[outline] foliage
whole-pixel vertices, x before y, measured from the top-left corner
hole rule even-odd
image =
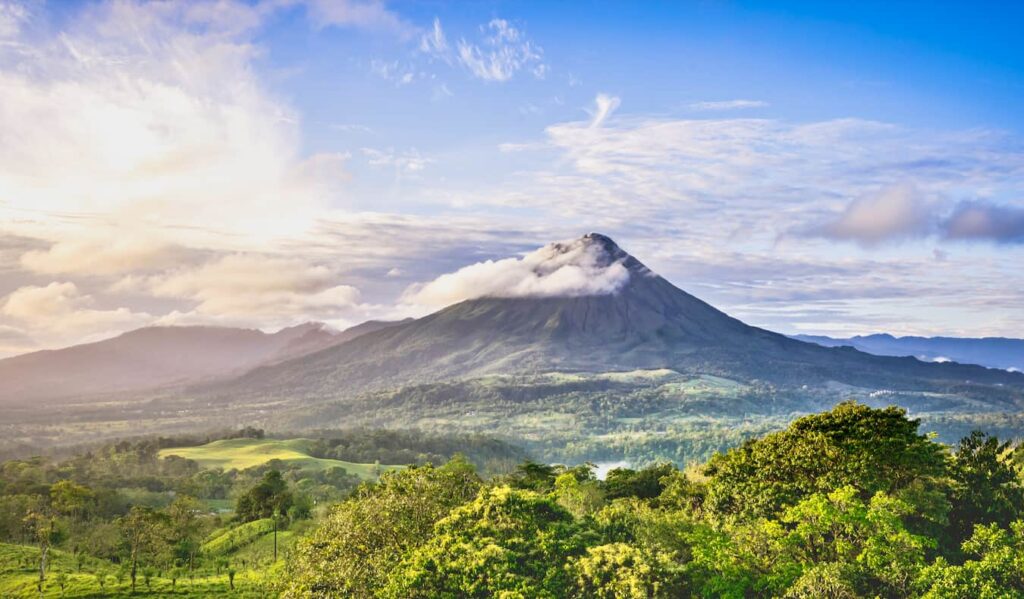
[[[918,585],[923,597],[931,599],[965,597],[975,597],[979,599],[1012,598],[1024,598],[1024,521],[1015,521],[1007,530],[995,524],[979,525],[970,539],[963,544],[963,552],[972,558],[960,565],[951,565],[941,558],[921,572]]]
[[[880,491],[896,496],[918,494],[931,498],[942,491],[942,479],[946,471],[946,456],[943,448],[917,432],[918,421],[906,418],[906,412],[899,408],[874,409],[850,402],[840,404],[831,411],[798,419],[786,430],[746,442],[738,449],[713,457],[704,473],[711,478],[707,496],[707,508],[718,515],[751,518],[770,516],[812,494],[826,492],[848,485],[854,487],[865,499]],[[942,501],[930,506],[922,516],[937,523],[944,520],[948,507]]]
[[[1005,527],[1024,514],[1024,485],[1007,457],[1010,452],[1010,443],[999,443],[997,438],[975,431],[960,441],[953,457],[951,471],[954,487],[951,499],[952,507],[949,516],[949,535],[954,546],[958,546],[969,537],[977,524],[992,523]]]
[[[359,597],[371,596],[382,587],[387,576],[396,564],[396,559],[428,540],[435,523],[450,511],[475,495],[481,483],[472,466],[464,461],[456,459],[439,468],[428,465],[384,473],[377,485],[362,488],[355,496],[336,506],[313,532],[298,544],[295,557],[289,565],[289,579],[284,594],[291,597],[343,595]]]
[[[278,518],[282,514],[286,514],[294,502],[294,498],[280,472],[272,470],[264,474],[261,481],[239,497],[236,506],[236,516],[244,522],[268,518]]]
[[[588,548],[586,555],[572,560],[568,567],[573,577],[571,595],[578,597],[593,597],[599,599],[647,599],[677,597],[685,595],[683,569],[670,554],[661,551],[647,552],[625,543],[614,543]]]
[[[585,543],[571,515],[549,499],[535,492],[504,487],[484,488],[475,500],[452,511],[450,516],[438,522],[431,539],[411,553],[389,577],[382,596],[395,598],[432,597],[488,597],[499,595],[510,597],[563,597],[570,584],[565,565],[567,558],[582,553]]]

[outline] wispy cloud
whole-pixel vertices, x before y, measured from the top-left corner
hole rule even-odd
[[[488,81],[505,82],[524,69],[528,69],[537,77],[542,78],[546,73],[547,67],[542,61],[543,50],[526,37],[521,31],[505,20],[495,18],[480,28],[484,38],[478,43],[472,43],[463,39],[459,41],[457,48],[458,61],[475,77]]]
[[[321,27],[337,26],[342,27],[355,27],[388,31],[403,37],[410,37],[416,33],[417,28],[402,18],[397,12],[390,10],[382,0],[279,0],[284,4],[305,4],[308,15],[316,26]]]
[[[18,34],[23,26],[31,17],[31,12],[29,7],[25,4],[20,2],[6,1],[0,3],[0,40],[15,38]]]
[[[370,62],[370,71],[382,79],[393,83],[397,86],[403,86],[411,83],[417,78],[417,73],[414,66],[397,60],[391,61],[386,61],[375,59]]]
[[[609,94],[600,93],[595,97],[594,108],[590,111],[591,117],[590,128],[600,127],[605,121],[618,107],[620,103],[620,98],[608,95]]]
[[[687,106],[692,110],[699,111],[724,111],[767,107],[769,103],[762,101],[756,100],[734,99],[736,100],[716,101],[705,101],[692,103]]]
[[[404,151],[397,151],[392,148],[384,150],[372,148],[362,148],[362,153],[366,158],[368,163],[373,166],[385,166],[394,168],[397,175],[412,174],[422,171],[432,160],[423,156],[415,148]]]
[[[419,47],[420,51],[443,59],[448,60],[450,51],[448,41],[441,24],[440,19],[435,17],[433,21],[432,28],[425,33],[421,35]]]

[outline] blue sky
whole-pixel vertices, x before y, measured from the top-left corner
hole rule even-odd
[[[168,2],[0,0],[0,222],[0,355],[73,343],[149,324],[223,324],[272,328],[314,318],[342,327],[366,319],[421,314],[474,293],[458,278],[466,266],[525,253],[548,242],[601,230],[677,285],[750,322],[785,332],[998,335],[1024,337],[1024,110],[1024,49],[1017,39],[1024,8],[1011,3],[451,2],[377,2],[370,0],[289,0]],[[451,273],[448,296],[417,294],[439,276]]]

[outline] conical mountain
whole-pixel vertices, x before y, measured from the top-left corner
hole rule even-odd
[[[910,358],[875,357],[849,348],[824,348],[745,324],[678,288],[656,274],[605,236],[593,233],[571,242],[551,244],[513,264],[523,276],[488,291],[489,279],[483,279],[483,296],[463,301],[424,317],[380,330],[302,358],[254,370],[238,380],[212,391],[219,395],[242,396],[249,394],[316,399],[347,396],[370,390],[481,375],[553,372],[597,372],[665,368],[686,374],[710,374],[747,382],[757,380],[785,386],[832,381],[863,386],[928,390],[977,383],[1024,388],[1024,376],[976,366],[926,363]],[[504,280],[505,273],[495,272],[493,278]]]

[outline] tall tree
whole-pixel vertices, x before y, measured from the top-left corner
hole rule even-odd
[[[31,536],[39,548],[38,576],[37,587],[42,598],[45,582],[48,565],[48,558],[51,547],[62,539],[56,516],[47,508],[38,508],[28,513],[24,520],[26,526]]]
[[[133,506],[127,515],[123,516],[119,521],[128,551],[128,560],[132,591],[134,593],[136,589],[136,582],[140,560],[155,558],[166,545],[168,519],[166,515],[147,507]]]
[[[931,522],[944,522],[948,506],[944,501],[945,490],[946,456],[944,448],[918,432],[919,421],[907,418],[905,410],[894,407],[875,409],[853,402],[844,402],[830,411],[800,418],[785,430],[746,442],[740,447],[711,458],[704,472],[710,478],[706,506],[718,516],[771,517],[813,493],[827,493],[845,486],[853,486],[864,500],[880,491],[910,500],[920,507],[924,517]]]
[[[955,482],[951,499],[952,508],[949,517],[950,543],[957,548],[972,535],[975,525],[993,523],[1005,528],[1014,520],[1024,515],[1024,485],[1008,459],[1011,449],[1011,443],[1000,443],[996,437],[987,435],[979,431],[975,431],[960,441],[952,458],[951,474]]]

